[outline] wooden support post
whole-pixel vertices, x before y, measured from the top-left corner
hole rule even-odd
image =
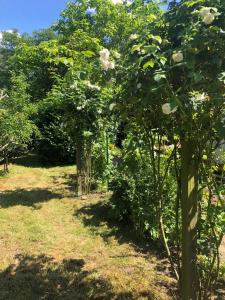
[[[196,254],[197,246],[197,233],[198,211],[198,163],[196,159],[196,149],[193,142],[184,140],[181,141],[181,197],[182,219],[182,258],[181,281],[181,296],[182,300],[198,300],[198,287],[197,264],[197,252]]]

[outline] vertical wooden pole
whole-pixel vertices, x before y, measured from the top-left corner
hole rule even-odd
[[[197,264],[197,252],[196,254],[197,246],[197,232],[198,210],[198,163],[195,158],[196,156],[194,143],[183,139],[181,142],[181,197],[182,219],[182,258],[181,281],[181,296],[182,300],[198,300],[198,287]]]
[[[106,159],[107,167],[108,169],[109,161],[109,143],[108,130],[106,130]],[[107,193],[109,190],[109,177],[107,174]]]
[[[76,185],[77,195],[78,197],[83,195],[83,160],[83,146],[82,141],[81,139],[77,139],[76,144],[77,142],[76,149],[76,155],[77,173],[77,187]]]

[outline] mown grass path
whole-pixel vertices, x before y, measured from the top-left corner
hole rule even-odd
[[[161,300],[172,299],[170,289],[174,282],[167,274],[165,260],[159,260],[156,256],[133,241],[132,235],[128,229],[122,230],[117,226],[108,221],[106,203],[109,195],[94,194],[83,200],[75,197],[73,189],[73,175],[75,170],[73,166],[44,168],[36,166],[30,167],[19,165],[12,165],[10,174],[6,177],[0,177],[0,299],[8,300],[15,299],[21,300],[46,299],[50,300],[59,299],[65,300],[94,299],[154,299]]]

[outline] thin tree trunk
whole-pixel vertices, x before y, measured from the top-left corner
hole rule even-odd
[[[77,187],[76,185],[77,192],[77,196],[82,196],[83,194],[83,162],[82,151],[83,153],[82,145],[80,141],[77,141],[76,151],[76,155],[77,173]]]
[[[8,159],[8,155],[6,151],[4,151],[3,155],[4,153],[4,164],[3,162],[4,168],[4,172],[7,172],[5,173],[9,172],[9,171],[8,164],[9,166]]]
[[[9,162],[7,152],[5,158],[6,171],[8,174],[9,170]]]
[[[182,300],[198,300],[198,287],[197,264],[197,232],[198,210],[198,163],[195,157],[195,149],[194,145],[191,141],[187,141],[183,139],[181,142],[181,198],[182,220],[182,258],[181,281],[181,294]]]
[[[91,189],[91,150],[92,152],[91,144],[89,143],[84,144],[84,142],[81,137],[81,139],[77,141],[77,145],[76,152],[77,158],[76,156],[77,164],[77,196],[80,196],[89,194]]]

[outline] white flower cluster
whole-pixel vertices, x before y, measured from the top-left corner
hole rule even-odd
[[[86,101],[84,102],[80,105],[79,105],[76,107],[77,111],[80,111],[84,109],[88,104],[88,102]]]
[[[115,67],[115,63],[114,61],[110,61],[110,51],[108,49],[104,48],[105,49],[101,50],[99,54],[100,54],[100,61],[103,69],[106,71],[110,69],[114,69]]]
[[[178,107],[177,106],[172,109],[171,106],[171,104],[170,103],[166,103],[162,105],[162,111],[163,113],[168,115],[172,113],[176,112]]]
[[[201,102],[208,101],[209,99],[208,93],[207,95],[205,92],[202,93],[198,91],[193,91],[195,92],[190,93],[191,97],[191,101],[192,100],[196,102]]]
[[[217,8],[207,7],[202,7],[199,13],[201,17],[203,22],[208,25],[212,23],[215,19],[215,17],[219,15]]]
[[[91,84],[91,82],[89,81],[85,81],[86,86],[90,88],[90,89],[94,89],[100,91],[101,88],[99,86]]]

